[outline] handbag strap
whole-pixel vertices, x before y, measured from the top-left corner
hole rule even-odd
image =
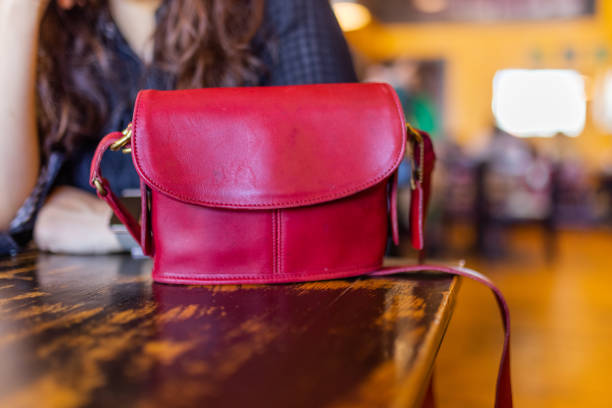
[[[412,273],[430,271],[440,272],[468,278],[480,283],[488,287],[494,295],[498,305],[502,320],[504,332],[504,340],[501,358],[499,366],[496,387],[495,408],[509,408],[513,407],[511,384],[510,357],[510,319],[509,308],[503,295],[493,282],[485,276],[473,270],[463,267],[459,267],[455,268],[446,266],[434,265],[411,265],[409,266],[402,266],[384,267],[367,275],[372,276],[384,276],[405,273]]]
[[[141,237],[141,228],[138,221],[132,216],[111,189],[108,180],[103,177],[100,166],[102,157],[107,150],[125,138],[125,133],[119,132],[113,132],[104,137],[100,142],[95,151],[90,170],[90,185],[95,188],[98,196],[108,204],[119,219],[126,227],[131,236],[140,244],[142,242]]]
[[[409,226],[412,246],[418,251],[422,251],[425,245],[424,238],[424,222],[430,198],[432,176],[436,159],[431,138],[427,132],[415,129],[407,122],[406,127],[407,142],[406,155],[411,165],[411,173],[410,186],[411,190],[410,209],[410,224]],[[393,197],[391,203],[392,224],[393,236],[395,244],[399,244],[396,232],[397,228],[397,173],[392,185],[392,193]],[[421,253],[420,257],[425,254]]]

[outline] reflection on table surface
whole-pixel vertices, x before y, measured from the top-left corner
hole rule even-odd
[[[121,256],[73,257],[30,253],[0,263],[0,406],[55,406],[59,407],[94,406],[202,406],[229,407],[252,406],[280,407],[412,405],[423,397],[437,349],[449,319],[458,285],[454,278],[437,275],[413,275],[403,277],[343,280],[281,285],[183,286],[153,284],[149,275],[150,261]]]

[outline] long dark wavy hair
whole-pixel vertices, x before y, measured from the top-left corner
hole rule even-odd
[[[104,92],[103,78],[112,78],[113,53],[107,48],[96,30],[102,19],[110,19],[108,0],[88,0],[85,7],[75,7],[66,11],[52,1],[42,23],[38,59],[37,86],[37,112],[41,147],[45,157],[54,148],[70,152],[84,140],[97,137],[111,110]],[[263,19],[263,0],[165,0],[158,14],[158,21],[153,38],[154,50],[151,64],[173,76],[179,89],[219,86],[236,86],[254,83],[265,67],[252,48],[252,41],[257,34]]]

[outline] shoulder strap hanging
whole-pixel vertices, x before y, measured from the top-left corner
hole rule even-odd
[[[488,287],[494,295],[498,305],[502,320],[504,332],[504,341],[497,379],[496,390],[495,408],[512,408],[513,404],[512,399],[510,362],[510,318],[509,309],[506,301],[501,292],[490,279],[480,273],[464,267],[454,268],[446,266],[434,265],[414,265],[412,266],[406,266],[386,267],[368,274],[371,276],[384,276],[408,273],[413,273],[429,271],[440,272],[468,278],[480,283]]]
[[[424,221],[428,206],[431,189],[431,179],[435,162],[435,156],[430,136],[424,132],[416,130],[407,123],[407,136],[411,151],[410,159],[413,172],[411,180],[410,230],[413,247],[420,251],[424,248]],[[487,286],[494,294],[501,314],[505,336],[497,378],[495,408],[509,408],[513,407],[511,385],[510,360],[510,317],[508,305],[501,292],[489,278],[468,268],[454,268],[446,266],[420,264],[422,265],[400,266],[383,268],[368,275],[373,276],[382,276],[406,273],[412,273],[430,271],[440,272],[468,278]]]

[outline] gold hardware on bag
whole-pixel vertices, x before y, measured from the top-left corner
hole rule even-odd
[[[107,192],[99,178],[95,178],[93,181],[93,183],[97,191],[101,196],[105,196],[107,193]]]
[[[415,140],[419,150],[419,164],[417,168],[414,158],[414,155],[411,155],[410,159],[413,175],[410,180],[411,189],[416,189],[417,181],[420,185],[423,181],[424,173],[424,142],[423,138],[419,132],[413,128],[410,124],[406,123],[407,132],[411,135],[414,140]]]
[[[132,134],[132,123],[131,123],[122,131],[123,137],[114,143],[110,146],[110,150],[115,151],[122,149],[122,152],[125,154],[131,153],[131,147],[124,147],[131,142]]]
[[[121,149],[124,154],[131,153],[131,147],[124,147],[131,143],[132,131],[132,123],[131,123],[121,132],[123,136],[115,142],[110,146],[110,150],[115,151]],[[108,193],[107,192],[100,178],[97,177],[93,179],[93,183],[99,195],[104,196]]]

